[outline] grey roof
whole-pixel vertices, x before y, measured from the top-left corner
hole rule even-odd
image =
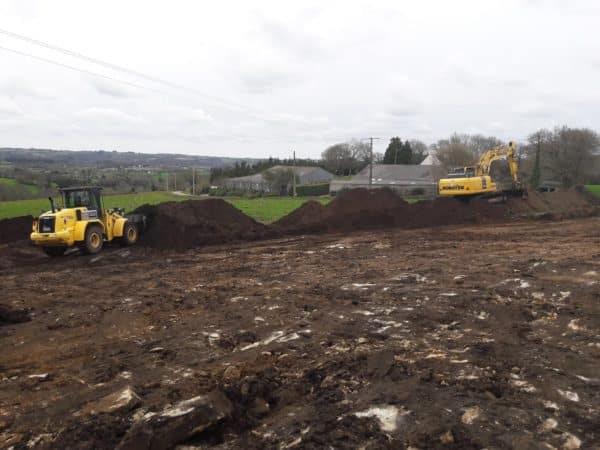
[[[263,177],[262,173],[258,173],[256,174],[239,177],[230,178],[226,179],[232,181],[247,182],[254,182],[259,183],[263,181]]]
[[[437,167],[430,165],[403,165],[377,164],[373,166],[373,180],[379,183],[409,181],[431,181],[435,180],[437,172]],[[368,180],[369,176],[369,165],[352,178],[352,181]]]
[[[259,183],[265,180],[263,178],[263,173],[267,171],[271,172],[272,171],[293,169],[297,177],[304,177],[311,174],[316,173],[320,173],[325,175],[325,176],[333,178],[332,174],[320,167],[316,166],[298,166],[282,165],[278,165],[270,168],[260,173],[252,175],[232,178],[227,179],[232,181],[249,182],[254,182]]]

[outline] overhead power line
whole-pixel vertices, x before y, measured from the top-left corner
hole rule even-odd
[[[131,86],[136,88],[148,90],[159,93],[164,94],[166,92],[135,83],[101,74],[91,71],[66,64],[46,58],[28,53],[13,49],[2,46],[0,46],[0,49],[9,52],[41,61],[79,72],[89,75],[106,79]]]
[[[62,53],[72,57],[109,68],[113,70],[123,72],[143,79],[202,97],[213,102],[219,103],[220,105],[230,109],[252,111],[256,113],[260,112],[248,106],[208,94],[191,87],[175,83],[122,66],[96,58],[39,40],[3,29],[0,29],[0,33],[15,39],[18,39],[53,51]],[[38,57],[2,47],[3,49],[38,59],[65,67],[73,70],[84,71],[84,69],[80,69],[44,58]],[[104,76],[104,77],[116,81],[115,79]],[[84,72],[94,74],[88,71]]]

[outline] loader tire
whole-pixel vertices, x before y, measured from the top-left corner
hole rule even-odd
[[[91,254],[95,254],[101,251],[103,245],[103,241],[102,228],[96,225],[91,225],[87,227],[85,235],[85,239],[81,246],[84,253]]]
[[[137,241],[138,237],[138,233],[137,226],[133,223],[128,221],[124,224],[123,231],[123,235],[118,242],[123,246],[129,246],[134,245]]]
[[[43,247],[43,250],[48,256],[53,257],[63,256],[67,248],[66,246],[62,246],[58,247]]]

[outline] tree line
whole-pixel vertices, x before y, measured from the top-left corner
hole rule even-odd
[[[546,182],[568,187],[581,184],[600,184],[600,139],[598,133],[588,128],[571,128],[567,126],[560,126],[553,129],[540,129],[529,135],[524,142],[516,142],[522,175],[532,187],[538,187]],[[492,136],[487,137],[479,135],[454,134],[448,138],[439,140],[430,146],[430,150],[445,169],[473,165],[485,150],[504,144],[501,140]]]

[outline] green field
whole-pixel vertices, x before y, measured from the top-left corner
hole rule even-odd
[[[108,195],[104,197],[105,201],[105,207],[109,208],[114,207],[123,207],[128,213],[139,206],[145,204],[156,204],[168,201],[176,201],[187,200],[189,197],[175,195],[167,192],[156,191],[152,192],[128,194],[116,195]],[[40,212],[50,210],[50,205],[48,199],[33,199],[31,200],[26,200],[6,201],[0,202],[0,219],[28,215],[38,216]]]
[[[287,214],[305,203],[309,198],[272,197],[274,198],[258,198],[254,199],[236,198],[226,198],[225,200],[248,215],[262,222],[272,222]],[[182,201],[190,199],[190,197],[176,195],[166,192],[157,191],[153,192],[105,196],[105,208],[122,207],[129,212],[144,204],[156,204],[168,201]],[[0,219],[27,215],[38,216],[40,212],[49,210],[50,206],[47,199],[7,201],[0,202]],[[331,198],[321,198],[317,200],[324,204],[329,202]]]
[[[17,182],[17,180],[10,178],[4,178],[0,177],[0,185],[14,187],[21,186],[27,190],[31,195],[39,194],[40,190],[41,189],[37,186],[32,184],[25,184]]]
[[[600,197],[600,185],[586,185],[586,188],[590,191],[596,195]]]
[[[268,197],[266,198],[245,199],[243,198],[228,198],[226,200],[246,214],[261,222],[270,223],[288,214],[299,207],[304,203],[312,199],[304,197],[297,198],[285,197]],[[330,202],[332,198],[326,197],[322,197],[314,199],[325,205]]]

